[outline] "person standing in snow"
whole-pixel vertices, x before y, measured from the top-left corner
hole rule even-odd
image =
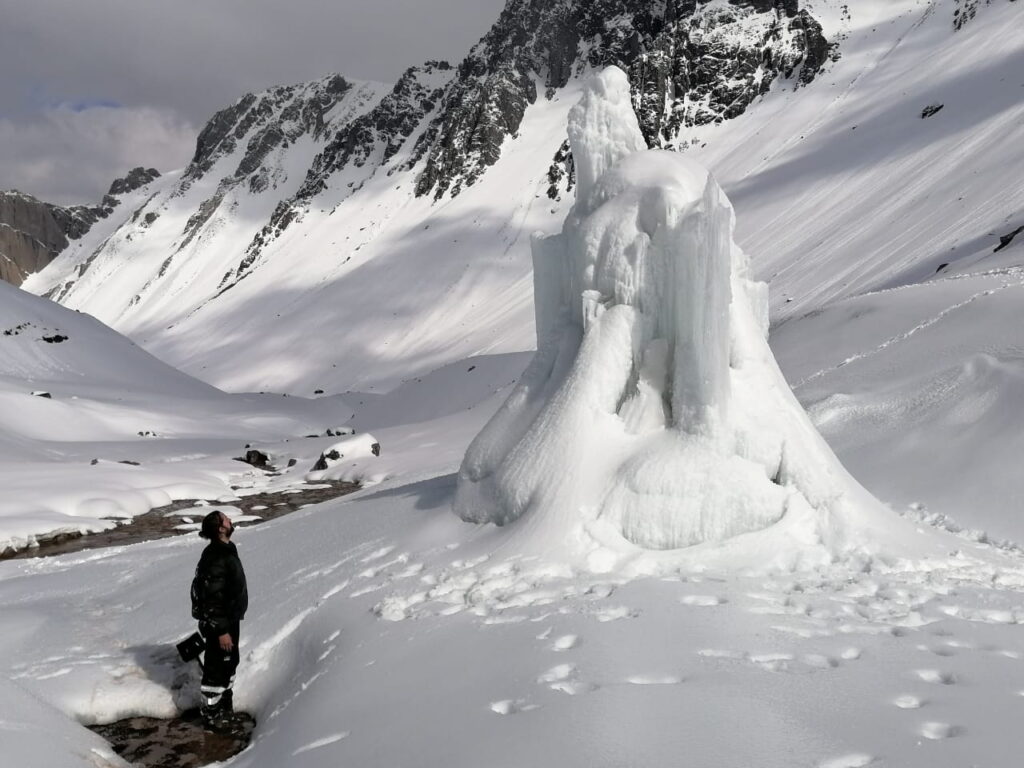
[[[204,518],[200,532],[201,537],[209,540],[197,566],[191,588],[192,614],[199,622],[199,631],[205,641],[203,675],[201,683],[201,713],[204,725],[208,728],[215,729],[229,726],[233,710],[232,686],[239,661],[238,649],[240,622],[244,617],[248,606],[246,577],[235,545],[230,541],[234,528],[229,518],[221,511],[213,511]]]

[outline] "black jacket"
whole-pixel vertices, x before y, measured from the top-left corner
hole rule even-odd
[[[204,550],[199,561],[191,587],[192,616],[199,620],[203,635],[220,635],[228,632],[232,624],[244,618],[248,605],[248,595],[245,574],[234,543],[213,540]]]

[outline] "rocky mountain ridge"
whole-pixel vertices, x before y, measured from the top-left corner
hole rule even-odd
[[[795,0],[602,0],[590,4],[569,0],[510,0],[495,24],[455,69],[440,61],[409,69],[375,111],[341,130],[317,158],[295,197],[280,204],[269,223],[252,240],[232,279],[241,279],[252,268],[265,244],[278,236],[329,183],[331,175],[349,165],[385,168],[414,131],[420,129],[405,158],[389,166],[387,173],[403,170],[415,171],[415,195],[443,199],[471,186],[499,159],[505,139],[515,139],[526,109],[539,98],[551,99],[557,90],[589,69],[615,64],[629,72],[637,111],[649,145],[673,147],[680,128],[737,117],[779,77],[794,78],[794,86],[810,83],[837,51],[824,37],[821,25]],[[550,197],[558,196],[560,179],[571,188],[571,157],[566,143],[552,158]]]
[[[97,221],[111,215],[120,204],[123,196],[148,184],[160,176],[158,170],[139,166],[114,181],[100,203],[94,206],[62,206],[41,201],[31,195],[13,190],[0,192],[0,279],[19,286],[27,275],[40,271],[63,251],[70,242],[84,236]]]
[[[263,249],[296,221],[318,196],[334,188],[343,198],[358,191],[374,174],[414,173],[414,194],[439,200],[457,195],[477,182],[499,159],[506,140],[515,140],[527,108],[539,99],[550,99],[571,80],[595,68],[615,63],[629,73],[644,134],[651,146],[683,146],[676,136],[682,128],[735,118],[780,79],[788,79],[792,88],[811,82],[835,53],[815,18],[795,0],[616,0],[582,3],[577,0],[510,0],[494,25],[458,66],[435,60],[409,69],[388,92],[369,98],[373,106],[347,120],[332,119],[330,112],[354,87],[341,75],[245,96],[210,119],[198,137],[195,153],[170,198],[180,198],[198,181],[216,185],[195,208],[159,269],[161,274],[222,216],[230,215],[233,191],[244,186],[250,194],[270,197],[283,181],[286,149],[302,139],[319,147],[293,194],[279,195],[266,222],[253,233],[238,261],[221,275],[216,291],[228,289],[258,266]],[[566,147],[556,148],[551,159],[549,196],[556,197],[572,187],[571,157]],[[48,295],[62,301],[83,269]],[[145,212],[150,221],[161,213],[156,202]],[[231,156],[233,168],[221,168],[217,162]]]

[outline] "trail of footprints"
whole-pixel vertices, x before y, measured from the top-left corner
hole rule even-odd
[[[635,618],[639,610],[609,602],[618,587],[613,583],[580,584],[577,573],[516,558],[492,565],[486,556],[453,561],[439,572],[429,572],[407,554],[394,554],[392,547],[382,547],[361,558],[363,568],[352,586],[352,598],[380,591],[398,582],[416,581],[420,589],[385,596],[372,609],[382,620],[397,621],[429,615],[442,616],[469,611],[487,625],[538,621],[561,616],[587,616],[600,623]],[[927,575],[904,574],[890,582],[868,576],[841,574],[802,581],[775,579],[764,582],[760,591],[748,592],[738,608],[721,594],[693,592],[676,598],[683,610],[739,610],[780,619],[771,629],[798,642],[880,635],[900,638],[947,619],[1003,625],[1024,623],[1024,611],[967,607],[946,602],[960,584],[992,581],[992,574],[956,574],[946,583]],[[685,682],[681,675],[636,674],[615,680],[593,680],[572,656],[585,640],[577,633],[556,634],[551,625],[535,636],[544,653],[551,653],[551,664],[537,672],[535,684],[545,690],[576,697],[615,685],[675,685]],[[704,659],[744,663],[769,673],[828,671],[859,660],[864,652],[857,644],[841,644],[834,652],[744,651],[708,648],[696,652]],[[914,719],[906,724],[909,735],[936,742],[965,734],[963,726],[927,718],[929,697],[914,690],[894,693],[886,704]],[[1022,658],[1019,652],[996,648],[979,649],[936,627],[933,642],[915,647],[938,661],[949,660],[962,650],[984,650],[1012,659]],[[957,675],[943,666],[923,664],[907,671],[906,682],[940,691],[957,685]],[[543,706],[525,696],[490,701],[488,709],[499,716],[526,713]],[[878,759],[865,753],[852,753],[826,759],[819,768],[857,768],[874,764]],[[663,580],[685,583],[688,589],[717,580],[698,576],[671,576]],[[346,582],[327,594],[325,598],[349,586]],[[1019,591],[1020,583],[1003,583]]]

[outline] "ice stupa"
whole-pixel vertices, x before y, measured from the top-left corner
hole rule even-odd
[[[705,169],[678,153],[647,149],[631,106],[628,80],[622,71],[612,66],[593,77],[569,117],[568,133],[577,174],[576,201],[559,235],[533,237],[537,354],[509,398],[469,447],[460,470],[454,510],[466,521],[512,524],[540,542],[559,547],[610,536],[644,551],[744,545],[770,556],[814,550],[826,561],[846,549],[872,550],[892,526],[910,528],[848,476],[787,387],[767,343],[767,285],[751,278],[746,257],[733,241],[734,213],[724,193]]]

